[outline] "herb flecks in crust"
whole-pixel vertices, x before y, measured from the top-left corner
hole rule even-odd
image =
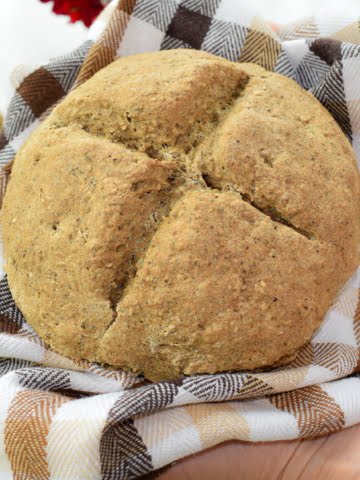
[[[316,330],[340,287],[359,262],[359,176],[350,144],[328,112],[309,94],[288,79],[251,64],[236,64],[199,51],[177,50],[128,57],[114,62],[67,96],[17,154],[5,199],[2,219],[9,284],[17,304],[36,331],[54,350],[76,359],[83,358],[138,372],[155,381],[189,374],[260,368],[291,358]]]

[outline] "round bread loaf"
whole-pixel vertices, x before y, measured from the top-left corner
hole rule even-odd
[[[309,94],[290,80],[251,64],[237,64],[196,50],[174,50],[123,58],[106,67],[67,96],[17,153],[4,202],[2,220],[8,278],[13,297],[30,325],[55,350],[74,359],[86,359],[137,372],[152,380],[172,379],[182,375],[267,367],[288,362],[316,330],[340,287],[359,263],[360,208],[359,175],[350,144],[329,113]]]

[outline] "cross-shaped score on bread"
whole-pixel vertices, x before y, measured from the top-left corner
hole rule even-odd
[[[199,51],[175,50],[127,57],[114,62],[69,94],[20,150],[16,158],[4,203],[2,220],[8,278],[15,301],[37,333],[56,351],[76,359],[84,358],[141,373],[151,380],[169,379],[188,374],[263,368],[289,362],[318,326],[340,287],[359,263],[359,181],[351,145],[330,115],[313,97],[290,80],[251,64],[237,64]]]

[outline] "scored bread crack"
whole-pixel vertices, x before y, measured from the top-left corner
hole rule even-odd
[[[233,108],[240,98],[246,88],[249,78],[243,71],[237,80],[237,85],[230,88],[225,89],[223,97],[218,99],[215,103],[211,104],[208,109],[195,119],[193,123],[186,133],[179,134],[176,141],[172,143],[161,142],[158,140],[150,137],[138,138],[137,133],[141,128],[141,123],[137,124],[131,120],[131,115],[127,111],[125,117],[126,123],[122,128],[106,130],[93,121],[91,115],[83,117],[75,117],[71,119],[65,119],[60,115],[55,115],[49,126],[51,129],[64,128],[71,126],[77,128],[94,137],[105,139],[114,144],[121,145],[131,152],[138,152],[146,155],[151,159],[171,161],[176,161],[180,166],[184,166],[191,157],[194,150],[196,149],[219,128],[220,124],[231,114]]]
[[[184,195],[180,195],[175,201],[174,196],[169,195],[166,211],[159,219],[156,223],[156,227],[149,236],[147,240],[147,243],[141,255],[134,259],[134,265],[135,267],[132,275],[127,275],[124,281],[114,289],[110,294],[109,300],[112,313],[112,318],[108,325],[105,328],[99,340],[101,340],[117,319],[117,308],[125,296],[127,291],[131,286],[137,275],[138,267],[145,257],[152,243],[154,237],[165,221],[169,216],[174,208],[182,199]]]
[[[194,179],[194,183],[199,191],[214,190],[222,192],[233,192],[240,195],[241,200],[245,202],[275,223],[277,223],[290,229],[308,240],[314,240],[314,237],[308,232],[295,226],[281,215],[274,207],[270,206],[263,207],[254,202],[248,194],[240,192],[235,186],[227,184],[227,188],[223,188],[214,184],[210,176],[206,174],[199,174],[205,182],[201,183]],[[168,210],[160,219],[157,223],[157,226],[149,236],[146,247],[140,256],[136,260],[135,265],[135,270],[132,276],[128,275],[123,283],[116,288],[115,295],[110,295],[110,306],[113,314],[111,322],[107,326],[102,335],[101,339],[117,320],[117,309],[136,277],[138,270],[138,266],[146,256],[149,249],[155,236],[175,207],[183,198],[185,194],[184,192],[177,200],[172,202],[173,197],[169,197]],[[189,178],[185,173],[185,177]]]
[[[106,327],[102,335],[102,338],[117,319],[117,307],[123,299],[135,278],[137,274],[139,264],[143,261],[149,249],[153,239],[157,232],[161,227],[165,220],[170,214],[176,204],[182,199],[183,195],[180,195],[176,200],[175,197],[176,190],[169,191],[169,195],[166,199],[166,204],[164,207],[164,213],[160,215],[158,210],[151,213],[157,217],[156,226],[149,234],[142,253],[136,257],[138,258],[133,257],[131,262],[132,270],[131,275],[129,271],[128,272],[124,279],[113,288],[111,289],[109,297],[110,306],[112,313],[112,319]]]
[[[287,219],[282,216],[277,210],[274,206],[269,205],[265,206],[260,206],[258,203],[251,199],[250,194],[242,192],[236,187],[232,184],[227,183],[225,188],[219,183],[215,181],[210,175],[206,174],[201,174],[202,177],[207,188],[224,192],[225,191],[231,191],[239,194],[240,198],[247,203],[260,212],[264,215],[270,218],[273,222],[278,223],[291,229],[298,234],[310,240],[314,240],[314,236],[309,232],[296,226]]]
[[[191,130],[187,133],[184,145],[176,145],[158,144],[151,142],[145,143],[130,137],[126,138],[126,130],[117,131],[109,133],[91,128],[94,123],[73,119],[72,123],[64,120],[60,117],[55,117],[54,121],[48,126],[53,129],[74,127],[93,137],[98,137],[116,145],[120,145],[132,152],[136,152],[147,156],[149,160],[168,161],[174,161],[178,166],[177,175],[182,178],[184,183],[191,181],[195,190],[204,188],[200,180],[200,173],[198,179],[194,178],[188,171],[188,166],[192,163],[193,153],[211,135],[215,132],[230,113],[246,87],[249,77],[242,74],[234,88],[228,90],[223,99],[212,105],[203,118],[199,118],[192,126]],[[117,319],[117,309],[136,277],[139,265],[145,257],[154,237],[165,219],[171,212],[174,205],[175,188],[173,187],[167,199],[167,211],[158,217],[157,225],[148,236],[144,250],[130,261],[130,272],[125,272],[121,282],[116,282],[116,271],[114,281],[117,285],[110,290],[108,298],[109,304],[112,314],[112,319],[104,329],[101,338],[105,335]],[[157,208],[154,213],[159,213]],[[176,200],[181,200],[181,196]]]
[[[260,212],[268,217],[274,222],[279,223],[291,229],[295,232],[309,240],[313,240],[314,238],[310,233],[302,229],[297,227],[292,223],[286,219],[277,211],[275,207],[271,206],[261,207],[255,202],[250,199],[249,195],[240,193],[242,199],[247,203]]]
[[[97,137],[106,140],[115,145],[120,145],[128,151],[145,155],[149,160],[174,162],[177,166],[176,172],[183,185],[192,182],[194,190],[216,189],[222,191],[232,191],[237,193],[242,200],[276,223],[281,224],[309,240],[314,239],[310,233],[294,225],[271,205],[267,206],[258,205],[248,193],[239,191],[234,185],[218,186],[209,175],[202,173],[195,160],[196,153],[204,147],[209,139],[215,138],[217,133],[233,112],[241,107],[243,97],[249,89],[248,84],[250,77],[239,77],[238,84],[228,89],[221,98],[211,103],[208,109],[200,115],[179,142],[160,143],[157,138],[137,138],[131,133],[133,129],[141,126],[129,116],[128,125],[119,130],[109,130],[97,128],[98,122],[91,122],[91,116],[87,118],[75,117],[65,122],[61,116],[55,116],[53,121],[49,125],[50,129],[74,127],[93,137]],[[120,260],[118,267],[114,269],[113,284],[117,284],[110,291],[107,298],[113,316],[100,335],[100,341],[117,319],[119,305],[127,294],[137,276],[139,267],[146,256],[155,236],[174,207],[191,188],[179,190],[179,184],[170,186],[165,198],[166,208],[159,213],[160,205],[155,205],[153,213],[157,215],[156,225],[145,233],[143,248],[130,257],[122,271],[122,275],[118,275],[121,269]]]

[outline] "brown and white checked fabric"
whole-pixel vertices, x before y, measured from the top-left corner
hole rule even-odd
[[[301,351],[291,365],[263,373],[236,373],[188,377],[181,381],[149,384],[136,377],[86,362],[74,362],[48,350],[25,321],[12,299],[5,276],[0,282],[0,478],[73,480],[98,479],[114,480],[137,477],[190,454],[230,439],[257,441],[314,437],[341,429],[360,422],[360,350],[360,268],[341,291],[314,337]],[[242,11],[241,2],[233,0],[119,0],[111,3],[91,29],[89,41],[69,54],[31,71],[18,69],[16,90],[8,111],[0,139],[0,165],[5,166],[0,175],[0,187],[3,194],[10,171],[9,163],[26,138],[68,92],[118,57],[146,51],[174,48],[197,48],[237,61],[252,61],[294,79],[318,98],[332,114],[348,137],[360,160],[360,24],[358,18],[328,20],[311,18],[278,29],[277,34],[261,19]]]

